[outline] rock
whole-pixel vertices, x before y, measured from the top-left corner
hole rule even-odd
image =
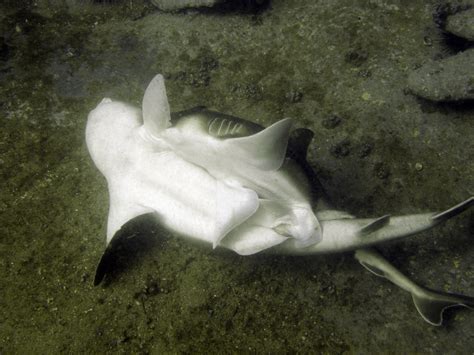
[[[365,142],[360,146],[358,154],[360,158],[365,158],[370,155],[373,149],[373,144],[369,142]]]
[[[242,6],[247,9],[264,5],[267,0],[151,0],[152,4],[158,8],[163,11],[175,11],[192,8],[200,8],[211,7],[223,4],[233,6]]]
[[[375,176],[381,180],[383,180],[387,179],[390,175],[390,168],[383,162],[376,162],[374,166],[374,172]]]
[[[413,71],[409,75],[407,81],[408,88],[413,94],[426,99],[439,102],[442,101],[451,101],[474,100],[474,49],[470,49],[447,58],[437,61],[432,61]]]
[[[301,101],[303,97],[303,93],[301,91],[297,90],[290,90],[290,91],[286,93],[285,97],[289,102],[293,103],[297,103]]]
[[[341,158],[346,156],[350,154],[351,150],[351,142],[346,138],[338,143],[331,146],[330,149],[330,153],[337,158]]]
[[[342,121],[341,117],[340,117],[337,115],[332,115],[330,116],[325,118],[322,122],[322,126],[327,129],[333,129],[339,125]]]
[[[220,3],[224,3],[224,0],[152,0],[151,2],[157,7],[161,10],[166,11],[175,11],[188,8],[211,7]]]
[[[459,37],[461,37],[474,42],[474,8],[457,13],[448,17],[446,23],[445,30]]]

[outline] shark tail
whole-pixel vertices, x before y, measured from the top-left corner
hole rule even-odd
[[[425,321],[435,326],[440,326],[443,321],[443,314],[446,309],[453,307],[462,306],[470,309],[474,309],[474,297],[470,297],[462,295],[431,290],[418,286],[417,292],[412,292],[412,298],[416,308],[419,313]]]
[[[377,276],[385,278],[411,294],[413,301],[418,312],[425,321],[435,326],[440,326],[443,321],[443,314],[446,309],[453,307],[462,306],[470,309],[474,309],[474,297],[432,290],[418,285],[403,274],[384,258],[379,252],[372,248],[367,249],[360,249],[356,251],[355,256],[358,261],[368,270]]]
[[[447,220],[463,212],[473,206],[474,206],[474,196],[471,196],[470,198],[450,208],[431,217],[431,219],[435,222],[439,223]]]
[[[397,216],[393,217],[389,215],[385,215],[375,219],[370,219],[357,229],[355,234],[360,237],[361,241],[365,239],[366,243],[362,242],[361,245],[374,244],[386,240],[396,239],[407,236],[429,229],[454,217],[474,206],[474,197],[471,197],[466,200],[444,211],[437,213],[426,213],[404,216]],[[360,223],[358,219],[353,219],[354,222]]]
[[[474,206],[474,197],[471,197],[466,200],[442,212],[435,212],[397,216],[386,215],[376,218],[356,218],[342,211],[328,209],[319,211],[316,214],[321,226],[323,232],[321,241],[307,247],[302,248],[297,245],[294,238],[290,238],[280,245],[274,248],[279,253],[298,255],[305,255],[338,252],[355,250],[406,237],[428,230],[447,221]]]

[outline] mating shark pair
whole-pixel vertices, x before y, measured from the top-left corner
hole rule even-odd
[[[441,325],[443,310],[454,305],[474,308],[474,298],[429,290],[417,285],[397,270],[375,250],[371,246],[417,233],[441,223],[474,205],[473,197],[441,213],[427,213],[395,217],[387,215],[378,218],[358,219],[343,211],[332,209],[306,161],[306,150],[312,138],[312,131],[298,128],[290,134],[292,119],[284,119],[266,128],[246,120],[200,108],[170,114],[163,76],[157,75],[150,83],[144,95],[142,109],[106,98],[89,114],[86,131],[87,146],[97,167],[107,179],[110,197],[110,206],[107,230],[107,242],[109,246],[99,264],[94,284],[100,283],[105,274],[112,239],[126,222],[142,214],[155,213],[163,226],[184,237],[233,250],[243,256],[269,250],[278,253],[301,255],[339,252],[355,250],[355,256],[363,266],[375,274],[386,278],[411,294],[417,310],[425,320],[434,325]]]

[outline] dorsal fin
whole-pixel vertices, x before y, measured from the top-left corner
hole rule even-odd
[[[308,148],[314,136],[314,132],[309,129],[303,128],[298,128],[293,131],[289,137],[288,150],[292,157],[296,159],[306,159]]]
[[[364,236],[374,232],[386,226],[390,221],[390,215],[385,215],[383,216],[378,218],[370,222],[359,229],[358,234],[360,236]]]
[[[289,134],[293,119],[287,118],[281,120],[261,131],[250,136],[244,137],[227,139],[225,143],[230,151],[237,155],[247,163],[265,171],[276,170],[280,168],[284,160],[288,143]]]
[[[153,136],[158,136],[162,131],[170,126],[170,111],[163,76],[159,74],[152,79],[145,92],[142,104],[142,111],[145,129]]]

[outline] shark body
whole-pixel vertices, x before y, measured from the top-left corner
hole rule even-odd
[[[157,75],[150,83],[145,93],[141,110],[121,102],[104,99],[89,115],[86,133],[87,144],[93,160],[108,182],[110,202],[107,236],[108,244],[126,222],[145,213],[155,213],[163,225],[182,236],[233,250],[244,256],[268,250],[286,254],[316,254],[356,250],[356,257],[362,265],[379,276],[383,276],[411,293],[420,314],[431,324],[440,325],[444,308],[459,305],[474,308],[474,299],[465,296],[437,293],[417,286],[400,273],[373,249],[368,249],[373,245],[408,236],[433,227],[474,205],[473,197],[441,213],[428,213],[392,217],[388,215],[369,219],[359,219],[343,211],[332,209],[305,158],[306,151],[313,134],[306,129],[297,129],[290,134],[292,119],[284,119],[266,128],[247,120],[199,108],[171,114],[162,75]],[[107,249],[98,267],[95,283],[99,284],[105,274],[108,255]]]

